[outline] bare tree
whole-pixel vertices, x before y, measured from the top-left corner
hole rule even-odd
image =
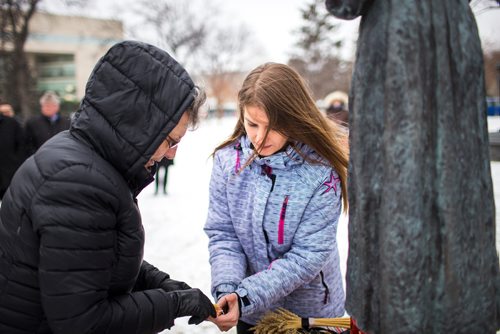
[[[240,69],[243,68],[243,63],[246,60],[245,55],[246,48],[249,43],[250,35],[245,26],[241,25],[237,28],[227,27],[217,27],[209,39],[209,43],[207,43],[201,53],[204,59],[204,75],[210,89],[209,93],[216,101],[216,113],[219,118],[223,116],[225,102],[236,100],[237,89],[241,85],[242,77]]]
[[[338,90],[348,92],[350,88],[353,65],[352,61],[343,60],[336,57],[328,57],[323,60],[322,66],[315,69],[310,69],[308,61],[301,58],[293,57],[288,61],[288,64],[299,72],[303,76],[315,98],[318,99],[324,98],[330,92]]]
[[[246,52],[251,36],[250,32],[244,25],[232,26],[228,19],[224,18],[222,7],[216,8],[206,2],[201,1],[187,2],[183,0],[140,0],[137,6],[133,6],[134,12],[143,28],[147,27],[150,34],[156,36],[156,44],[163,48],[172,52],[175,58],[183,64],[194,75],[202,76],[205,81],[209,95],[216,101],[217,114],[222,116],[224,103],[235,99],[236,92],[241,74],[238,72],[247,58]],[[139,37],[144,40],[144,34]],[[141,29],[142,34],[145,29]]]
[[[289,65],[293,67],[306,79],[315,98],[321,98],[333,90],[339,90],[348,91],[349,87],[352,68],[352,62],[340,58],[340,50],[343,45],[343,41],[335,37],[340,25],[339,23],[334,23],[334,18],[326,11],[323,0],[312,0],[305,8],[301,9],[302,23],[301,27],[294,33],[297,37],[296,50],[289,60]]]
[[[1,7],[0,42],[0,54],[3,60],[1,70],[4,75],[4,81],[0,91],[0,95],[10,103],[12,104],[15,110],[20,111],[21,117],[27,116],[29,111],[32,82],[27,58],[25,53],[24,48],[29,32],[28,26],[33,15],[36,11],[39,0],[0,0]]]
[[[158,46],[171,51],[178,60],[185,63],[194,57],[207,38],[209,27],[211,7],[206,5],[202,15],[199,11],[196,11],[191,1],[187,2],[182,0],[141,0],[134,6],[136,15],[140,16],[141,31],[145,27],[149,27],[156,36]]]
[[[10,103],[22,118],[27,118],[30,114],[32,107],[35,102],[34,89],[35,83],[25,50],[25,45],[30,33],[29,26],[31,20],[37,11],[43,10],[45,4],[43,0],[0,0],[0,60],[0,77],[1,81],[0,88],[0,100],[5,100]],[[85,0],[51,0],[53,6],[56,2],[60,7],[67,8],[75,6],[80,7],[84,4]]]

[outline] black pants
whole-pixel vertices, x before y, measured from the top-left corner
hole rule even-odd
[[[253,333],[253,331],[249,329],[253,327],[256,325],[251,325],[242,321],[238,321],[237,328],[237,334],[249,334]]]
[[[156,173],[155,180],[155,194],[158,194],[159,188],[159,181],[161,169],[164,169],[163,184],[163,193],[166,194],[167,192],[166,190],[168,178],[168,171],[170,164],[166,165],[159,165]]]

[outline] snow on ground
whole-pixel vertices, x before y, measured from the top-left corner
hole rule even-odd
[[[208,262],[208,240],[203,231],[208,205],[208,186],[212,164],[210,154],[217,145],[231,134],[236,122],[236,117],[228,117],[221,119],[205,119],[196,131],[188,132],[180,144],[174,164],[169,170],[168,195],[154,195],[154,182],[141,192],[138,199],[146,235],[144,259],[167,273],[174,279],[185,281],[193,287],[198,287],[210,297],[210,266]],[[220,333],[217,327],[209,321],[196,326],[188,325],[188,317],[176,319],[174,327],[161,333],[192,334],[203,334]],[[347,217],[342,216],[339,223],[337,239],[340,255],[342,272],[345,276],[348,243],[347,242]],[[500,161],[491,161],[491,172],[496,203],[500,203]],[[488,121],[488,132],[500,131],[500,116],[489,116]],[[500,250],[500,228],[496,228],[497,250]],[[496,221],[500,223],[500,209],[496,209]],[[237,333],[234,329],[227,333]]]
[[[170,274],[173,279],[185,281],[193,287],[199,288],[210,297],[210,267],[208,261],[208,240],[203,231],[208,205],[208,187],[212,163],[210,155],[214,147],[230,135],[237,119],[233,117],[226,117],[222,119],[212,119],[204,120],[196,131],[188,132],[180,144],[174,164],[169,170],[168,195],[154,195],[154,182],[141,192],[138,199],[146,235],[145,252],[145,259],[162,270]],[[217,327],[208,321],[197,326],[187,325],[188,317],[176,319],[175,326],[169,331],[167,330],[161,333],[192,334],[205,334],[220,333]],[[347,237],[347,217],[342,216],[339,222],[337,240],[341,261],[341,271],[345,275],[348,244]],[[495,202],[500,204],[500,161],[492,161],[491,165]],[[500,131],[500,116],[489,116],[488,121],[488,132]],[[500,228],[496,228],[497,250],[500,250]],[[500,223],[500,210],[497,205],[496,221]],[[227,333],[237,333],[234,329]]]
[[[210,155],[215,146],[231,134],[236,121],[235,117],[227,117],[222,119],[212,119],[204,120],[196,131],[188,132],[180,144],[174,164],[169,170],[168,195],[154,195],[154,183],[143,190],[139,197],[139,202],[146,234],[145,259],[162,270],[170,274],[173,279],[182,280],[194,287],[198,287],[210,297],[210,267],[208,261],[207,238],[203,231],[203,226],[206,218],[208,203],[208,187],[212,163]],[[198,326],[188,325],[186,317],[175,320],[176,325],[169,331],[163,333],[209,334],[219,332],[218,328],[210,322],[205,322]],[[341,269],[344,274],[347,255],[347,217],[342,217],[339,223],[337,240],[341,257]],[[491,162],[496,202],[500,204],[500,162]],[[488,131],[498,131],[500,127],[500,117],[488,117]],[[500,249],[500,229],[497,229],[497,249]],[[497,221],[500,221],[500,210],[497,210]],[[234,329],[228,333],[237,333]]]
[[[489,116],[487,121],[488,123],[488,132],[499,132],[500,130],[500,116]]]
[[[495,202],[496,210],[496,223],[500,222],[500,165],[500,161],[491,161],[491,173],[493,181],[493,186]],[[488,116],[488,132],[500,132],[500,116]],[[496,244],[497,252],[500,252],[500,229],[498,226],[496,229]]]
[[[141,192],[138,199],[146,235],[144,259],[166,272],[174,279],[185,281],[191,286],[199,288],[211,298],[210,291],[210,266],[208,260],[208,239],[203,231],[208,207],[208,188],[212,164],[211,154],[214,148],[231,134],[236,122],[236,117],[226,117],[222,119],[210,119],[203,121],[195,131],[187,133],[180,144],[174,161],[174,165],[170,167],[167,188],[167,195],[155,195],[155,187],[154,182]],[[197,326],[187,324],[188,317],[176,319],[175,324],[170,331],[166,330],[162,333],[202,334],[221,333],[213,323],[205,322]],[[339,242],[339,249],[343,256],[342,267],[344,274],[347,250],[347,219],[343,216],[338,228],[339,234],[344,240]],[[227,333],[236,333],[235,328]]]
[[[202,122],[197,130],[187,133],[180,144],[172,167],[170,167],[167,189],[168,195],[154,195],[155,189],[154,183],[143,190],[138,199],[146,234],[145,251],[145,259],[162,270],[170,274],[173,279],[183,280],[193,287],[198,287],[210,297],[210,267],[208,261],[208,239],[202,230],[206,218],[208,205],[208,188],[212,164],[210,155],[215,147],[230,135],[236,123],[236,117],[226,117],[222,119],[209,119]],[[163,333],[187,333],[191,334],[204,333],[220,333],[217,327],[209,322],[205,322],[198,326],[188,325],[186,317],[175,320],[176,325],[170,330]],[[347,222],[344,216],[339,225],[339,234],[344,240],[339,243],[339,247],[344,257],[342,269],[345,273],[345,259],[347,252]],[[234,329],[228,333],[237,333]]]
[[[174,164],[169,170],[168,195],[154,195],[155,185],[151,183],[138,197],[146,235],[145,252],[145,259],[162,270],[170,274],[173,279],[185,281],[193,287],[198,287],[210,297],[210,267],[208,261],[208,240],[202,229],[206,218],[208,205],[208,187],[212,163],[210,155],[214,147],[230,135],[236,122],[236,117],[226,117],[222,119],[205,119],[196,131],[188,132],[180,144]],[[187,325],[188,317],[176,319],[175,324],[170,331],[166,330],[162,333],[189,334],[205,334],[220,333],[217,327],[208,321],[197,326]],[[347,217],[342,216],[339,223],[337,239],[340,255],[342,272],[345,276],[348,245],[347,236]],[[491,165],[495,202],[500,204],[500,161],[492,161]],[[500,131],[500,116],[490,117],[488,119],[488,132]],[[496,229],[497,250],[500,250],[500,228]],[[496,209],[496,221],[500,223],[500,209]],[[234,329],[227,333],[237,333]]]
[[[146,235],[144,258],[153,265],[170,274],[171,278],[184,281],[193,287],[199,288],[210,297],[210,268],[208,260],[208,239],[202,230],[206,218],[208,205],[208,188],[212,163],[210,155],[216,145],[229,136],[235,123],[235,118],[228,117],[223,119],[210,119],[203,121],[195,131],[187,133],[180,144],[174,161],[174,165],[170,167],[167,188],[167,195],[154,195],[155,184],[153,183],[143,190],[138,199]],[[204,322],[198,326],[188,325],[186,317],[175,320],[176,325],[167,333],[219,333],[218,327],[209,322]]]

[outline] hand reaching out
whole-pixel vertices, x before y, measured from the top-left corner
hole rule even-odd
[[[176,296],[177,304],[177,308],[176,317],[191,316],[188,322],[190,324],[198,324],[210,317],[216,317],[216,312],[214,307],[210,300],[198,289],[189,289],[187,290],[181,290],[170,292]]]
[[[237,324],[240,316],[239,311],[238,299],[240,299],[236,293],[231,293],[231,294],[223,296],[217,303],[222,310],[226,310],[225,314],[221,314],[215,318],[210,318],[209,320],[216,324],[221,331],[227,331],[233,327]]]

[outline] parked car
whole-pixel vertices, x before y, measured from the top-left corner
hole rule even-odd
[[[487,115],[490,116],[500,116],[500,98],[496,97],[487,97],[486,102],[487,100]]]

